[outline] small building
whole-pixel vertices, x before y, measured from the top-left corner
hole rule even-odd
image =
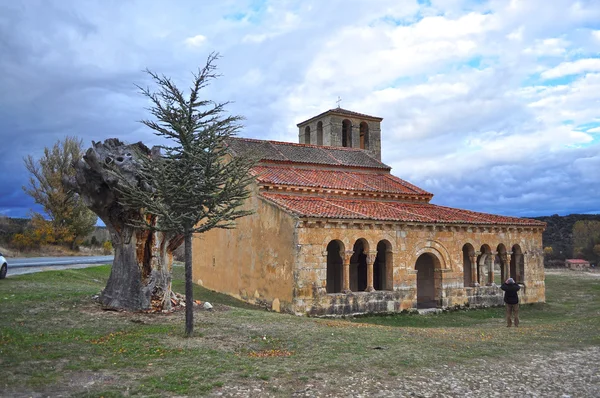
[[[496,286],[510,276],[524,285],[520,297],[522,303],[543,302],[545,298],[542,235],[546,223],[533,220],[482,213],[431,204],[432,194],[391,174],[391,168],[381,162],[381,118],[337,108],[322,113],[299,124],[299,144],[294,143],[237,138],[228,141],[231,156],[248,155],[257,156],[261,160],[253,170],[256,180],[246,206],[255,213],[239,220],[235,229],[213,229],[193,240],[193,276],[195,283],[249,302],[261,304],[278,311],[319,316],[400,311],[417,308],[494,305],[502,305],[502,291]]]
[[[582,259],[568,259],[566,260],[565,261],[565,267],[571,269],[589,269],[590,267],[590,262],[586,260]]]

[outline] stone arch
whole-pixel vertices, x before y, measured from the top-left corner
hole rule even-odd
[[[475,252],[474,247],[469,243],[465,243],[462,248],[463,272],[463,279],[464,287],[468,287],[473,286],[474,282],[474,265],[472,261],[473,257],[475,257]]]
[[[437,241],[433,240],[428,240],[417,244],[415,248],[416,249],[415,256],[417,257],[424,253],[431,253],[437,256],[439,260],[441,269],[451,269],[450,265],[452,264],[451,258],[449,253],[445,246],[441,243]]]
[[[353,253],[350,259],[350,291],[363,291],[367,290],[368,269],[367,258],[369,251],[369,245],[367,240],[363,238],[358,238],[354,244],[353,249]]]
[[[441,290],[441,274],[439,271],[441,267],[440,259],[432,252],[425,252],[419,255],[415,263],[415,269],[417,272],[417,281],[416,285],[417,295],[417,308],[430,308],[437,307],[440,303],[439,297]]]
[[[323,145],[323,122],[321,121],[320,120],[317,124],[317,145]]]
[[[345,118],[342,122],[342,147],[352,147],[352,124],[350,120],[346,119]]]
[[[375,290],[393,290],[393,251],[391,243],[387,240],[383,239],[378,242],[377,247],[377,253],[373,267],[373,286]]]
[[[311,133],[310,126],[306,126],[305,128],[304,137],[304,143],[307,144],[311,144]]]
[[[519,244],[515,244],[512,248],[511,258],[510,265],[510,277],[514,279],[515,281],[520,283],[524,282],[525,265],[524,262],[524,254]]]
[[[326,293],[338,293],[342,292],[343,284],[343,255],[345,251],[343,242],[336,240],[331,240],[327,246],[327,259],[326,282]]]
[[[480,249],[480,253],[477,259],[477,281],[479,285],[491,284],[491,281],[493,281],[493,258],[491,249],[489,245],[483,244]]]
[[[360,140],[360,148],[368,150],[369,148],[369,127],[367,123],[363,121],[363,122],[360,123],[359,128],[360,136],[359,134]]]
[[[504,282],[508,277],[509,272],[508,269],[509,265],[507,259],[507,252],[506,248],[504,244],[501,243],[497,245],[496,251],[497,253],[495,259],[495,265],[498,264],[499,266],[499,280],[494,280],[498,284]]]

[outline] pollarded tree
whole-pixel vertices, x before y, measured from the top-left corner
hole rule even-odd
[[[158,88],[156,92],[140,87],[141,93],[149,99],[152,105],[150,111],[155,119],[141,121],[157,135],[168,139],[173,144],[161,146],[161,155],[150,158],[142,156],[137,179],[124,180],[121,190],[121,200],[127,207],[144,209],[146,219],[154,219],[155,223],[145,227],[176,235],[183,235],[185,248],[186,314],[186,336],[193,335],[192,244],[192,236],[216,228],[233,228],[235,219],[248,215],[252,212],[241,207],[249,195],[248,185],[254,180],[249,171],[256,162],[249,158],[229,156],[226,141],[241,129],[241,117],[225,115],[225,107],[228,103],[217,103],[200,97],[201,90],[217,77],[215,62],[219,55],[212,53],[205,64],[194,76],[193,83],[187,95],[167,77],[147,71]]]
[[[82,157],[82,141],[74,137],[67,137],[62,141],[57,141],[52,148],[45,148],[43,156],[37,161],[30,155],[24,159],[25,166],[31,174],[28,187],[23,187],[24,191],[43,207],[53,226],[57,243],[68,243],[74,248],[84,237],[93,231],[97,220],[96,215],[86,207],[83,201],[76,192],[65,187],[61,181],[75,175],[71,164]]]
[[[111,138],[101,142],[94,142],[82,158],[73,163],[74,175],[63,180],[64,184],[78,193],[93,212],[97,214],[107,227],[115,253],[110,276],[100,296],[100,303],[107,308],[133,310],[170,310],[172,295],[171,287],[172,253],[182,242],[182,236],[165,232],[153,231],[145,226],[146,222],[151,225],[156,222],[155,216],[144,220],[145,215],[139,207],[130,207],[122,204],[119,186],[123,184],[139,184],[139,168],[144,159],[151,161],[156,153],[140,142],[135,144],[126,144],[115,138]],[[105,249],[110,249],[110,242],[105,242]]]

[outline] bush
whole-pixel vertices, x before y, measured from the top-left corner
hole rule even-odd
[[[109,241],[105,241],[102,246],[103,248],[104,253],[107,255],[112,254],[113,250],[113,247],[111,242]]]

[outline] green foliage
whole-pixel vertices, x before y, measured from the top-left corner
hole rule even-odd
[[[135,179],[120,178],[121,203],[125,208],[143,209],[145,224],[139,227],[184,236],[186,277],[186,335],[191,337],[193,330],[193,316],[192,260],[191,239],[193,233],[202,233],[214,228],[234,228],[234,220],[252,213],[241,207],[250,194],[248,187],[253,180],[250,170],[256,162],[240,156],[232,157],[227,148],[227,139],[234,136],[241,128],[241,116],[225,116],[225,103],[217,103],[200,97],[201,90],[217,77],[214,63],[218,58],[218,54],[210,54],[206,63],[195,75],[189,94],[185,95],[170,79],[147,70],[149,75],[158,87],[156,92],[140,87],[141,93],[151,101],[150,111],[155,120],[143,120],[142,123],[152,129],[157,136],[168,139],[170,144],[161,146],[161,153],[153,150],[151,156],[137,155],[141,166]]]
[[[553,215],[551,216],[535,217],[534,219],[542,221],[547,223],[546,229],[543,233],[542,238],[544,247],[552,247],[553,254],[545,256],[545,261],[559,261],[574,257],[573,227],[577,221],[600,221],[600,215],[574,214],[566,216]]]
[[[102,246],[103,250],[103,252],[107,255],[112,254],[113,250],[113,246],[111,242],[112,241],[105,241]]]
[[[239,156],[231,157],[228,151],[226,141],[240,130],[242,116],[225,116],[225,107],[228,103],[217,103],[200,97],[201,90],[217,77],[214,63],[219,56],[211,53],[204,67],[195,74],[189,95],[185,95],[169,78],[147,71],[158,88],[157,92],[140,87],[141,93],[149,99],[152,105],[150,111],[156,120],[143,120],[142,123],[152,129],[157,136],[167,138],[171,144],[160,146],[161,153],[151,157],[140,156],[142,164],[137,181],[124,180],[121,189],[124,204],[131,208],[142,208],[148,215],[157,217],[156,225],[148,224],[143,227],[181,234],[201,233],[214,228],[234,228],[233,220],[252,213],[240,207],[249,196],[248,186],[254,180],[249,172],[255,161]]]
[[[62,141],[57,141],[52,148],[45,148],[43,156],[37,161],[30,155],[24,159],[25,166],[31,174],[28,187],[23,187],[24,191],[43,207],[45,212],[50,219],[54,235],[53,239],[55,243],[69,245],[73,248],[80,244],[85,236],[93,231],[97,216],[87,208],[78,195],[64,187],[63,180],[67,177],[72,176],[75,171],[71,166],[74,161],[79,160],[82,156],[82,141],[72,137],[67,137]],[[40,214],[34,213],[36,217],[42,217]]]
[[[600,255],[597,254],[594,249],[596,245],[600,245],[600,221],[590,220],[582,220],[576,222],[573,227],[573,238],[574,252],[575,256],[590,261],[596,262],[600,259]]]
[[[236,302],[231,297],[215,294],[199,286],[194,286],[198,298],[216,305],[212,312],[195,309],[204,330],[201,338],[185,339],[177,331],[182,314],[178,312],[160,315],[104,311],[89,298],[103,288],[110,273],[110,265],[74,270],[53,271],[9,277],[0,284],[0,350],[4,372],[0,390],[1,396],[123,396],[125,390],[129,396],[195,396],[212,391],[221,386],[244,386],[255,380],[266,380],[282,389],[275,396],[291,396],[309,381],[317,383],[324,380],[334,389],[336,380],[349,374],[359,374],[367,380],[390,375],[399,380],[407,376],[445,370],[449,366],[477,366],[478,361],[492,362],[505,360],[507,352],[519,353],[519,361],[574,350],[587,350],[598,346],[600,279],[573,272],[546,275],[547,303],[521,305],[521,326],[517,329],[505,328],[503,307],[425,315],[373,316],[351,320],[306,318],[253,309],[246,305],[227,306]],[[72,380],[87,380],[95,375],[94,383],[79,383]],[[175,274],[180,277],[183,267],[176,267]],[[181,291],[182,285],[178,284],[173,290]]]

